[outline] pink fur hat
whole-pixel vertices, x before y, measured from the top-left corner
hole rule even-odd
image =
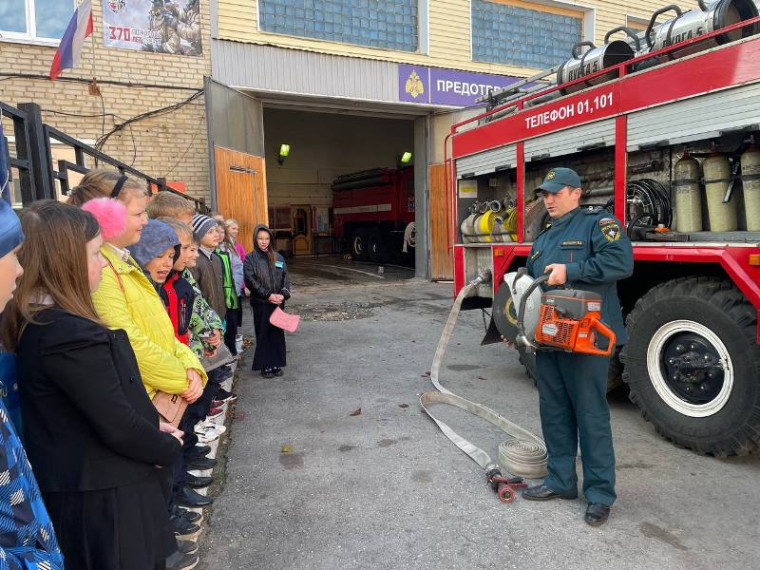
[[[127,214],[125,205],[119,199],[105,198],[96,198],[85,203],[82,207],[82,209],[92,214],[96,219],[101,229],[101,235],[105,241],[110,241],[123,233],[126,228]]]

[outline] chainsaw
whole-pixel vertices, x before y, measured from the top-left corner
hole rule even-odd
[[[534,280],[529,277],[524,267],[514,273],[507,274],[495,301],[494,318],[504,337],[532,351],[557,350],[581,354],[610,356],[615,349],[616,337],[615,332],[601,321],[602,297],[597,293],[567,288],[545,292],[540,292],[539,287],[548,280],[549,274],[543,275]],[[607,340],[606,347],[599,342],[603,339]],[[507,297],[503,301],[497,297]]]

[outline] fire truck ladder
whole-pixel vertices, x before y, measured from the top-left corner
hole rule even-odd
[[[499,90],[492,91],[487,95],[476,100],[479,102],[487,101],[489,110],[501,106],[535,92],[550,88],[557,84],[556,79],[552,81],[540,81],[543,79],[556,74],[561,66],[558,65],[547,70],[542,71],[534,75],[519,81]],[[530,85],[536,82],[540,82],[535,85]]]

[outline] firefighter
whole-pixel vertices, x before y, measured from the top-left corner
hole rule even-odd
[[[583,492],[589,503],[584,518],[589,525],[598,526],[607,522],[611,506],[615,500],[615,462],[606,393],[608,378],[609,358],[598,356],[539,350],[536,355],[537,375],[542,429],[548,452],[548,474],[543,483],[526,489],[522,495],[527,500],[577,499],[576,454],[580,442],[583,470]],[[543,201],[551,220],[549,225],[534,241],[527,264],[528,273],[534,278],[549,272],[548,288],[556,288],[564,285],[583,290],[594,291],[602,295],[602,320],[615,331],[618,345],[626,342],[626,333],[616,286],[617,281],[631,275],[633,270],[632,247],[619,222],[604,209],[580,208],[581,180],[576,172],[568,168],[553,168],[535,192]]]

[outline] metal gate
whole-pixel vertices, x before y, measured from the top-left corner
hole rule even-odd
[[[10,154],[8,144],[1,145],[5,150],[10,168],[10,187],[17,181],[23,207],[39,199],[55,199],[68,194],[71,187],[70,172],[85,174],[92,169],[102,167],[111,167],[124,174],[145,182],[147,191],[151,194],[155,190],[173,192],[193,201],[199,212],[206,213],[210,211],[204,200],[191,197],[168,187],[165,178],[155,178],[119,161],[95,148],[90,146],[43,122],[39,105],[32,103],[24,103],[15,108],[0,101],[0,119],[12,123],[15,152]],[[74,160],[53,160],[51,145],[52,141],[74,151]]]

